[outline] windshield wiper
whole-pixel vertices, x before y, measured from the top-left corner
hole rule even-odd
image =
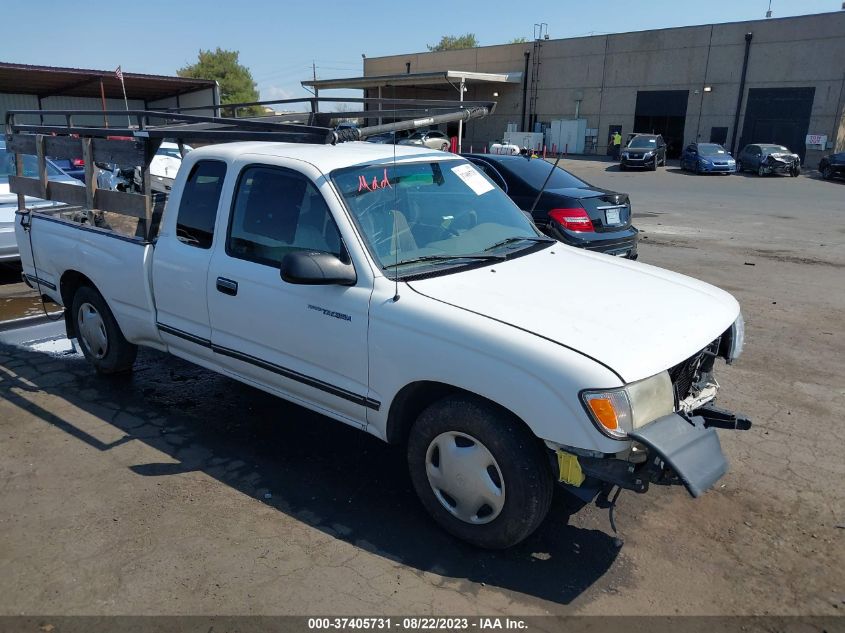
[[[382,268],[389,269],[407,264],[432,261],[449,261],[457,259],[484,260],[494,260],[498,261],[506,259],[504,255],[499,255],[470,254],[466,255],[428,255],[400,261],[395,263],[387,264]]]
[[[517,237],[513,236],[500,241],[484,249],[485,252],[512,243],[521,241],[540,242],[554,242],[554,239],[542,237]]]

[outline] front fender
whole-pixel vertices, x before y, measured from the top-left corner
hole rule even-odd
[[[524,421],[537,437],[562,445],[603,453],[615,453],[626,449],[629,443],[608,438],[597,431],[580,405],[578,394],[584,388],[610,388],[622,386],[621,380],[609,370],[588,357],[535,335],[431,299],[405,288],[398,301],[393,301],[395,290],[392,282],[379,278],[371,302],[369,341],[370,397],[383,403],[379,410],[368,412],[368,430],[386,440],[390,404],[406,385],[416,382],[431,382],[449,385],[478,395],[500,405]]]

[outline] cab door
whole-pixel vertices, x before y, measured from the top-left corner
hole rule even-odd
[[[214,245],[221,237],[215,234],[215,225],[227,168],[226,163],[216,160],[199,160],[191,165],[187,158],[185,168],[191,169],[180,190],[172,193],[181,201],[174,217],[170,212],[159,234],[153,254],[152,273],[157,325],[162,338],[173,352],[182,351],[183,356],[211,357],[210,341],[211,331],[207,300],[207,276]]]
[[[303,250],[327,252],[349,262],[349,256],[325,196],[340,206],[324,177],[320,189],[315,181],[292,167],[300,161],[279,159],[280,164],[245,164],[237,177],[226,235],[217,243],[211,261],[207,287],[213,351],[228,369],[262,387],[347,422],[364,427],[367,410],[379,408],[368,396],[367,338],[369,301],[373,285],[356,270],[358,281],[354,286],[293,284],[281,280],[280,263],[286,253]]]

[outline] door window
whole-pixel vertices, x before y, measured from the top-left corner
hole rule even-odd
[[[177,216],[176,237],[182,243],[198,248],[207,249],[211,247],[221,190],[226,172],[226,163],[214,160],[203,160],[197,162],[192,168],[184,187]]]
[[[276,267],[287,253],[303,250],[327,252],[341,257],[341,244],[340,235],[323,197],[312,183],[302,175],[286,169],[261,166],[248,166],[241,173],[231,215],[226,251],[230,256]]]

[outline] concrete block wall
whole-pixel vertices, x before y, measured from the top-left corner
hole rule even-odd
[[[827,134],[837,151],[845,151],[845,11],[816,15],[543,41],[536,107],[537,121],[575,117],[576,99],[580,98],[580,117],[587,119],[587,128],[599,128],[597,153],[605,154],[609,125],[623,125],[623,134],[633,131],[637,92],[643,90],[685,90],[689,92],[683,142],[708,141],[712,127],[728,127],[728,145],[733,136],[746,33],[753,32],[745,90],[740,112],[737,142],[741,136],[748,90],[754,88],[793,87],[815,87],[815,94],[808,133]],[[524,70],[525,52],[533,52],[533,42],[435,53],[417,53],[365,59],[364,75],[382,75],[405,72],[408,61],[411,73],[442,70],[463,70],[483,72],[520,72]],[[468,123],[464,144],[479,147],[502,136],[508,121],[522,123],[522,85],[477,84],[470,87],[466,99],[491,99],[493,90],[499,92],[497,112],[490,119]],[[407,96],[454,98],[454,89],[448,92],[414,90],[403,92]],[[830,151],[807,150],[805,164],[815,168],[820,157]]]

